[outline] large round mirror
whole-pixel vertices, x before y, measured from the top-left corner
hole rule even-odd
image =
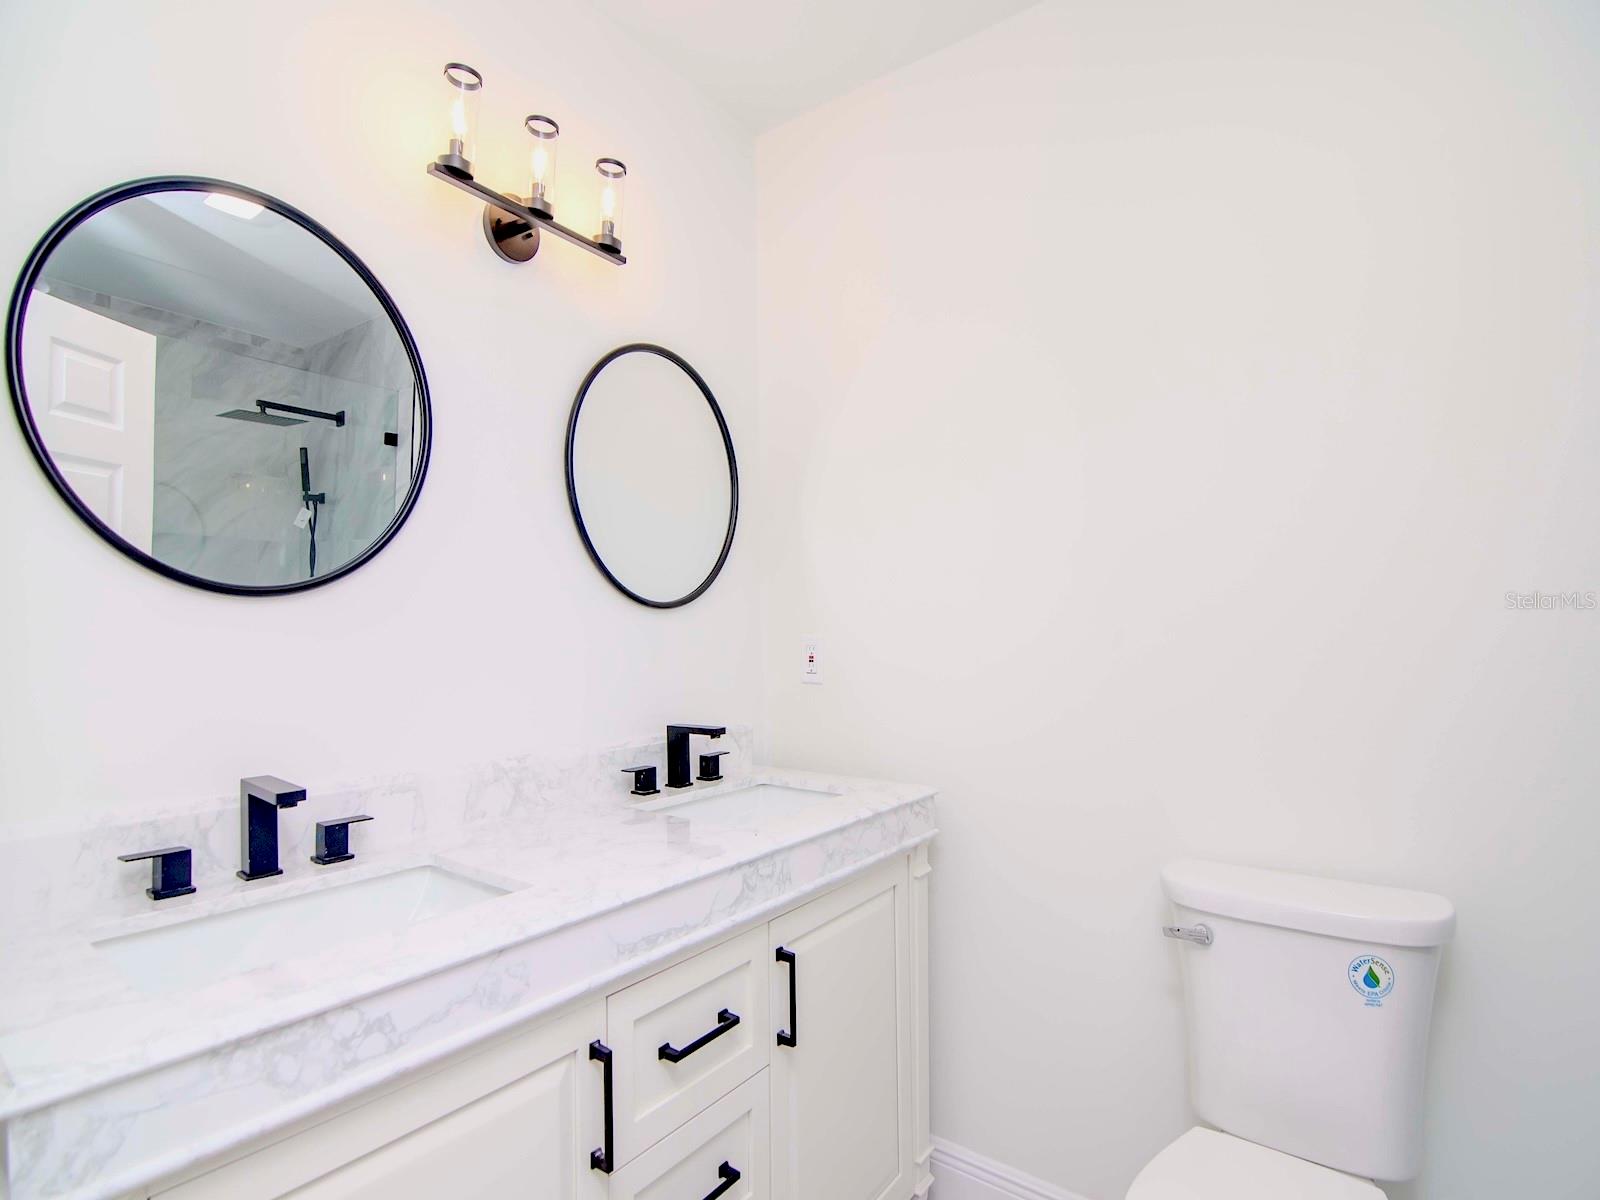
[[[391,299],[354,253],[312,219],[262,192],[215,180],[167,177],[122,185],[87,200],[61,219],[37,245],[19,280],[8,318],[8,377],[18,418],[41,466],[66,501],[94,530],[129,557],[184,583],[233,594],[273,594],[311,587],[346,574],[379,552],[413,507],[426,471],[430,434],[428,393],[417,347]]]
[[[569,499],[578,531],[593,561],[608,580],[631,599],[651,607],[670,608],[690,603],[710,586],[726,561],[737,522],[738,484],[734,447],[723,414],[706,382],[684,359],[663,347],[642,343],[623,346],[602,357],[582,383],[567,426],[566,469]]]

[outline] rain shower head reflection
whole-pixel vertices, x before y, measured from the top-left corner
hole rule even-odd
[[[338,427],[343,427],[346,422],[346,410],[331,412],[259,399],[255,401],[256,411],[241,409],[229,410],[216,415],[222,418],[279,426],[304,424],[304,420],[294,418],[315,418],[328,421]],[[276,416],[272,413],[294,414],[294,417]]]
[[[304,419],[274,415],[258,410],[235,409],[216,414],[221,418],[237,420],[273,426],[293,426],[307,423]]]

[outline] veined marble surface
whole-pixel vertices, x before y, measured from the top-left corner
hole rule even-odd
[[[73,877],[93,870],[119,881],[116,892],[86,902],[65,890],[48,912],[8,906],[0,917],[0,1117],[5,1120],[11,1200],[95,1200],[139,1194],[140,1187],[770,914],[929,838],[936,832],[933,793],[926,787],[749,766],[749,730],[730,729],[728,780],[685,791],[681,804],[762,781],[820,794],[767,805],[754,797],[702,813],[678,807],[678,794],[637,801],[620,769],[635,762],[662,762],[661,743],[640,743],[563,760],[511,759],[444,779],[400,778],[320,797],[281,814],[283,876],[253,883],[225,878],[237,864],[237,805],[166,818],[166,830],[201,834],[196,846],[196,895],[157,904],[127,892],[129,878],[142,888],[148,870],[115,863],[115,854],[172,842],[111,845],[108,832],[88,833]],[[368,937],[181,993],[153,998],[137,990],[91,943],[106,938],[432,864],[512,890],[392,935]],[[305,860],[312,822],[360,810],[378,818],[352,830],[356,861],[320,869]],[[51,838],[0,848],[0,876],[8,863],[42,859],[28,874],[38,879],[52,862]]]

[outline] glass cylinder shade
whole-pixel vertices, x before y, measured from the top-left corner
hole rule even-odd
[[[618,232],[621,223],[624,187],[628,169],[622,162],[614,158],[605,157],[597,160],[596,167],[601,186],[599,202],[600,216],[600,228],[595,240],[602,248],[614,253],[621,253],[622,244]]]
[[[460,63],[447,63],[443,73],[447,88],[446,128],[447,150],[436,160],[442,168],[464,178],[472,177],[472,160],[475,154],[479,102],[483,86],[482,75],[471,67]]]
[[[556,170],[559,126],[552,118],[540,115],[529,115],[525,120],[525,126],[532,140],[530,161],[531,181],[527,207],[547,217],[552,216],[554,178]]]

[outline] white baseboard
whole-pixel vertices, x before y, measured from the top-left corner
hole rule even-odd
[[[1088,1200],[1088,1198],[1052,1185],[940,1138],[933,1138],[934,1147],[931,1160],[934,1183],[930,1200]]]

